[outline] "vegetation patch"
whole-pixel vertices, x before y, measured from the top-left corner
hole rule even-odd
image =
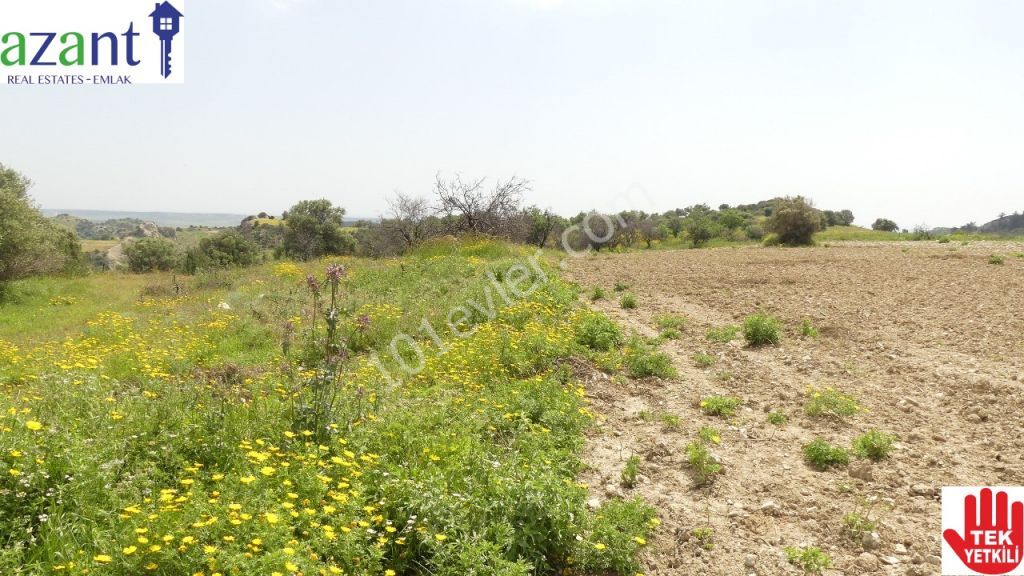
[[[832,563],[830,557],[817,547],[809,547],[805,548],[795,547],[786,547],[784,551],[788,562],[808,573],[818,574],[831,567]]]
[[[895,436],[887,434],[876,429],[872,429],[853,440],[853,451],[855,455],[877,461],[887,458],[890,454],[893,448],[895,441]]]
[[[715,395],[706,397],[700,401],[700,408],[706,414],[726,418],[730,417],[734,414],[736,409],[741,403],[740,398],[729,396],[720,396]]]
[[[819,470],[827,470],[828,468],[846,466],[849,461],[848,452],[844,448],[831,445],[826,441],[822,439],[816,439],[803,447],[803,453],[806,462]]]
[[[746,341],[750,346],[776,345],[780,344],[781,334],[781,323],[774,317],[764,313],[759,313],[747,317],[744,322],[743,327],[743,334]]]
[[[809,416],[818,417],[831,417],[839,419],[852,417],[863,410],[854,397],[831,387],[820,389],[813,387],[808,387],[807,394],[808,399],[805,404],[805,411]]]
[[[726,325],[726,326],[710,328],[707,332],[706,336],[709,341],[724,343],[730,342],[736,338],[740,331],[740,327],[733,325]]]

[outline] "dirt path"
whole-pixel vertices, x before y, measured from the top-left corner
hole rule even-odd
[[[638,493],[658,507],[663,524],[647,555],[648,574],[772,575],[800,573],[785,561],[786,546],[820,546],[834,561],[829,574],[937,574],[940,549],[939,489],[945,485],[1024,485],[1024,258],[1013,257],[1024,245],[981,243],[967,245],[930,243],[847,244],[809,249],[745,248],[599,255],[567,261],[567,276],[588,289],[601,285],[610,297],[592,305],[641,335],[656,336],[655,317],[661,313],[686,316],[682,339],[666,341],[660,348],[672,356],[680,376],[672,380],[627,381],[596,374],[589,384],[591,401],[603,420],[588,442],[586,481],[597,499]],[[800,447],[818,436],[843,447],[872,427],[898,436],[893,456],[874,465],[854,458],[848,468],[819,472],[804,464]],[[749,349],[739,339],[727,344],[707,341],[707,328],[733,324],[759,310],[776,315],[786,327],[780,347]],[[685,446],[703,425],[721,429],[721,444],[712,450],[726,469],[710,487],[697,488],[686,464]],[[803,410],[808,386],[832,386],[854,396],[867,411],[843,422],[807,416]],[[744,403],[729,421],[701,413],[699,399],[712,394],[739,396]],[[877,536],[851,537],[843,518],[851,512],[861,512],[877,523]],[[641,456],[639,483],[630,490],[619,485],[622,468],[632,454]],[[617,281],[629,285],[640,306],[622,311],[612,288]],[[801,339],[797,327],[808,317],[822,334],[816,339]],[[694,528],[711,527],[714,544],[706,549],[693,535]],[[765,420],[771,409],[787,413],[789,423],[776,427]],[[716,357],[713,366],[699,369],[691,358],[698,351]],[[1007,256],[1003,266],[988,264],[990,253]],[[678,416],[678,426],[662,415]]]

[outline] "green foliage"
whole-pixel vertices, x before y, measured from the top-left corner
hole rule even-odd
[[[731,396],[723,396],[714,395],[703,398],[700,402],[700,408],[705,414],[727,418],[732,416],[741,403],[739,398]]]
[[[805,198],[798,196],[778,199],[775,204],[773,213],[767,222],[767,227],[770,232],[778,236],[778,241],[785,245],[795,246],[812,245],[815,233],[822,229],[822,214],[811,205]]]
[[[198,246],[187,251],[185,257],[184,267],[187,272],[193,274],[199,270],[211,268],[243,267],[258,264],[262,258],[262,251],[259,245],[254,242],[237,230],[225,230],[213,236],[202,238]]]
[[[707,426],[702,426],[698,432],[698,437],[703,441],[709,444],[713,444],[718,445],[721,441],[721,433],[719,429]]]
[[[654,376],[660,378],[667,379],[675,377],[677,373],[672,364],[671,359],[667,354],[654,350],[639,339],[635,337],[626,349],[624,362],[631,377],[640,378]]]
[[[159,237],[149,237],[136,240],[125,245],[124,252],[129,268],[132,272],[139,273],[158,271],[169,271],[177,266],[179,258],[175,245],[172,241]]]
[[[80,244],[74,233],[64,229],[43,217],[28,193],[32,185],[31,181],[16,171],[0,164],[0,292],[4,291],[3,284],[8,281],[33,275],[78,270],[82,263]]]
[[[309,260],[328,255],[343,255],[352,254],[355,250],[355,242],[353,236],[343,230],[343,219],[345,212],[344,208],[334,206],[328,199],[300,201],[287,211],[285,220],[286,228],[282,247],[285,254],[300,260]]]
[[[988,258],[988,263],[994,265],[1004,265],[1004,257],[1000,255],[990,255]]]
[[[681,420],[679,416],[674,414],[668,413],[659,413],[659,419],[664,427],[670,429],[678,429],[681,425]]]
[[[847,450],[841,447],[831,445],[826,441],[822,439],[816,439],[803,447],[803,453],[806,462],[820,470],[826,470],[831,467],[846,466],[849,461],[849,456]]]
[[[715,357],[707,353],[697,352],[692,357],[695,365],[702,368],[706,368],[712,366],[715,362]]]
[[[668,328],[660,331],[660,337],[667,340],[677,340],[682,337],[682,333],[678,329],[672,328]]]
[[[623,292],[629,289],[629,285],[620,281],[616,281],[613,288],[615,292]]]
[[[733,325],[727,325],[721,327],[708,329],[706,336],[708,340],[721,343],[726,343],[730,342],[736,338],[740,331],[740,327]]]
[[[823,416],[841,419],[852,417],[862,410],[855,398],[843,392],[830,387],[820,389],[808,387],[808,399],[805,405],[805,412],[810,416],[818,417]]]
[[[605,503],[592,517],[588,518],[584,527],[584,535],[570,551],[578,571],[585,574],[610,574],[632,575],[638,573],[641,567],[636,558],[637,554],[647,543],[646,539],[652,530],[658,523],[655,510],[638,498],[630,500],[611,500]]]
[[[887,232],[894,232],[898,230],[899,226],[893,221],[888,219],[882,218],[878,218],[872,225],[872,230]]]
[[[768,422],[774,425],[779,426],[786,424],[789,420],[788,416],[784,413],[779,411],[772,411],[768,413],[767,418]]]
[[[681,329],[685,324],[686,320],[683,316],[668,314],[656,315],[655,320],[656,326],[661,329]]]
[[[595,301],[600,300],[605,298],[605,293],[603,289],[599,286],[595,286],[592,291],[590,297],[590,301]]]
[[[871,429],[864,434],[854,439],[853,444],[853,451],[857,456],[877,461],[887,458],[892,451],[895,440],[895,436],[880,431],[876,429]]]
[[[683,220],[683,227],[693,246],[698,247],[704,244],[715,236],[716,232],[714,223],[706,214],[696,213],[692,213]]]
[[[803,338],[809,338],[813,339],[818,337],[819,333],[818,329],[814,326],[809,318],[804,318],[801,323],[800,329],[800,333]]]
[[[785,552],[788,562],[808,573],[820,573],[832,566],[829,556],[816,547],[801,548],[795,547],[786,547]]]
[[[640,457],[634,454],[628,458],[626,463],[621,473],[620,479],[623,487],[632,488],[635,486],[638,474],[639,473]]]
[[[602,314],[598,313],[589,313],[584,316],[577,326],[576,341],[591,349],[599,351],[607,351],[622,344],[623,338],[621,329],[612,321]]]
[[[844,516],[844,524],[849,535],[856,541],[861,541],[864,535],[873,532],[877,529],[876,523],[866,516],[858,512],[852,512]]]
[[[743,334],[746,341],[750,346],[774,345],[778,345],[780,341],[781,329],[781,323],[774,317],[764,313],[757,313],[746,318],[743,325]]]
[[[637,306],[637,302],[635,297],[632,293],[626,292],[621,295],[620,304],[621,308],[626,309],[635,309]]]
[[[703,527],[697,527],[692,530],[691,534],[700,546],[705,550],[713,550],[715,546],[714,539],[714,529],[709,526],[705,526]]]
[[[690,467],[693,472],[698,485],[705,485],[711,482],[715,476],[722,472],[722,467],[711,454],[706,443],[699,439],[691,442],[686,446],[687,461]]]

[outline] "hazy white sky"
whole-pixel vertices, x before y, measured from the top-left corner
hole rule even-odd
[[[591,208],[662,210],[698,203],[744,203],[784,194],[807,194],[822,208],[850,208],[862,226],[883,215],[905,227],[985,222],[1003,211],[1024,210],[1024,1],[831,1],[449,0],[367,1],[315,0],[192,0],[187,6],[188,75],[183,86],[87,87],[0,86],[0,160],[35,179],[34,195],[43,207],[252,213],[279,212],[302,198],[327,197],[358,217],[379,215],[391,191],[428,194],[436,171],[494,178],[517,174],[535,183],[528,201],[568,214]]]

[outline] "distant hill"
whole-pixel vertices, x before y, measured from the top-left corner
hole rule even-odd
[[[980,232],[999,234],[1024,234],[1024,214],[1018,213],[998,218],[985,224],[980,227]]]
[[[141,212],[89,210],[62,209],[42,209],[43,214],[47,216],[55,216],[64,214],[95,222],[105,222],[111,220],[130,220],[152,222],[160,226],[171,227],[187,227],[191,226],[214,227],[226,227],[237,226],[246,215],[238,214],[210,213]]]

